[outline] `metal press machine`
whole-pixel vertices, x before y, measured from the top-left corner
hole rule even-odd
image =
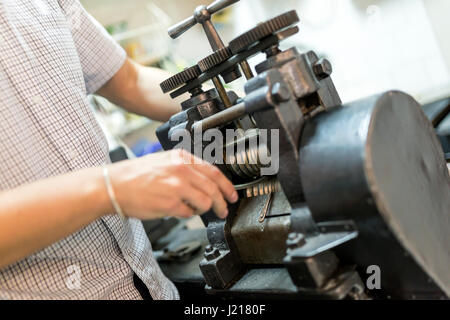
[[[241,129],[242,133],[226,145],[220,155],[224,161],[217,165],[233,182],[241,195],[239,204],[229,206],[230,215],[223,221],[210,212],[201,217],[207,229],[193,231],[183,230],[163,240],[158,256],[163,270],[179,287],[197,288],[211,296],[312,299],[421,298],[446,298],[450,293],[450,181],[443,150],[432,125],[419,104],[408,94],[397,91],[386,92],[343,105],[331,78],[332,64],[312,51],[300,52],[295,48],[279,49],[282,41],[297,34],[299,18],[295,11],[290,11],[263,22],[226,44],[220,37],[210,17],[238,0],[218,0],[207,6],[199,6],[192,16],[169,29],[169,35],[175,39],[197,24],[201,24],[213,51],[197,63],[161,83],[162,90],[173,98],[189,92],[190,98],[182,103],[182,110],[159,128],[156,134],[165,150],[173,149],[177,142],[173,137],[184,131]],[[261,175],[267,164],[260,161],[258,148],[271,149],[271,136],[256,148],[248,141],[259,138],[262,129],[270,131],[277,128],[279,140],[279,170],[273,175]],[[381,272],[381,288],[369,291],[366,284],[371,266],[377,266]],[[242,77],[246,79],[243,97],[223,86]],[[265,55],[265,60],[252,69],[247,60],[256,55]],[[193,148],[205,148],[205,143],[192,140]],[[202,87],[211,80],[215,89],[206,90]]]

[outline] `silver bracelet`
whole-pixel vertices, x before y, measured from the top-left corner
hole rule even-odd
[[[107,166],[103,166],[103,175],[108,194],[111,202],[116,213],[123,218],[125,218],[125,216],[121,208],[116,199],[115,193],[111,183]]]

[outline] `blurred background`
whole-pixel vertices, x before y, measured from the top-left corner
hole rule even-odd
[[[329,59],[333,65],[333,80],[344,103],[387,90],[396,89],[412,94],[421,103],[429,103],[450,95],[450,1],[445,0],[242,0],[230,8],[215,16],[213,20],[223,40],[227,42],[261,22],[289,10],[296,9],[301,19],[299,34],[282,43],[282,50],[296,45],[300,51],[314,50],[321,56]],[[172,40],[167,34],[168,27],[192,14],[196,6],[203,4],[207,5],[211,0],[80,0],[84,6],[113,36],[123,47],[130,57],[142,64],[160,67],[174,73],[194,64],[212,52],[200,25],[195,27],[176,40]],[[161,150],[153,132],[158,124],[147,119],[126,113],[99,97],[92,97],[92,104],[107,134],[111,150],[120,145],[126,145],[130,154],[139,156]],[[242,92],[243,82],[236,81],[230,85],[237,92]],[[252,67],[264,58],[264,54],[249,61]]]

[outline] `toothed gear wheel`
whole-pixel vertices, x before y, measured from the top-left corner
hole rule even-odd
[[[246,49],[252,45],[256,43],[262,39],[286,28],[298,22],[299,22],[299,18],[295,10],[292,10],[260,24],[254,28],[237,37],[229,43],[229,47],[231,50],[232,54],[236,54]]]
[[[171,77],[161,83],[160,86],[163,92],[165,93],[169,92],[194,79],[200,75],[202,73],[197,65],[190,67]]]
[[[205,72],[225,61],[232,56],[231,52],[227,46],[216,51],[212,54],[210,55],[198,62],[199,69],[203,72]]]

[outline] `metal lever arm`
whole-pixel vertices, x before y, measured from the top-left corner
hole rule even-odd
[[[208,6],[200,6],[195,9],[194,15],[188,18],[169,28],[168,32],[170,37],[174,39],[178,37],[198,23],[202,24],[204,28],[211,45],[214,51],[224,46],[222,42],[218,36],[216,31],[212,25],[211,20],[211,15],[212,15],[235,3],[240,0],[217,0],[212,3]]]
[[[208,12],[212,15],[219,11],[220,11],[231,5],[236,3],[240,1],[238,0],[216,0],[208,6],[207,7]]]
[[[168,33],[171,38],[174,39],[178,38],[181,35],[186,31],[197,24],[197,22],[193,16],[184,20],[169,28]]]

